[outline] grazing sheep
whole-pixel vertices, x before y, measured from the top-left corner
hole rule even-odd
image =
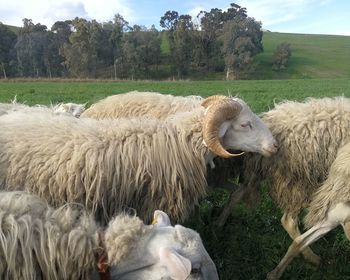
[[[171,226],[167,215],[159,210],[155,212],[155,225],[145,225],[139,218],[121,214],[112,219],[106,228],[101,228],[87,212],[81,206],[68,204],[56,209],[51,208],[46,201],[35,195],[23,192],[2,192],[0,196],[0,279],[7,279],[118,279],[124,280],[175,279],[181,280],[190,279],[218,279],[215,265],[206,251],[197,232],[179,225]],[[166,218],[157,220],[157,216]]]
[[[134,91],[123,94],[113,95],[105,98],[92,105],[80,115],[83,117],[98,119],[128,117],[150,117],[164,120],[169,116],[179,112],[183,112],[190,111],[200,106],[200,104],[203,100],[203,98],[198,96],[185,97],[179,96],[168,95],[152,92],[143,92]]]
[[[343,201],[338,198],[334,198],[335,205],[331,205],[334,196],[324,191],[329,184],[336,186],[336,172],[332,171],[333,165],[338,166],[342,160],[343,155],[349,153],[341,152],[341,147],[350,141],[350,99],[342,97],[336,98],[324,98],[320,99],[310,98],[303,102],[286,102],[276,105],[275,109],[263,114],[262,119],[268,126],[279,143],[279,149],[277,153],[269,158],[262,157],[256,154],[245,155],[243,179],[250,181],[248,189],[253,191],[260,187],[260,180],[266,180],[271,196],[282,210],[283,214],[281,221],[284,228],[293,240],[293,244],[302,244],[302,253],[307,260],[315,264],[319,264],[320,258],[308,247],[309,241],[300,243],[304,238],[308,239],[314,229],[317,234],[321,231],[313,227],[302,236],[298,227],[298,214],[310,205],[310,212],[305,220],[308,226],[328,224],[327,212],[331,220],[335,214],[332,209],[338,209],[337,203],[347,201],[349,193],[345,196]],[[273,271],[269,277],[273,279],[280,276],[285,267],[279,272]],[[326,198],[327,203],[316,203],[321,197]],[[347,175],[345,170],[339,180],[344,180]],[[344,204],[344,216],[347,210]],[[324,233],[331,229],[328,227]],[[344,168],[348,167],[345,163]],[[323,187],[319,187],[324,183]]]
[[[132,119],[96,120],[88,118],[78,119],[39,112],[29,114],[14,112],[0,117],[0,126],[2,130],[0,137],[0,188],[11,190],[21,187],[42,196],[55,206],[67,202],[78,202],[83,204],[101,220],[106,221],[125,207],[134,207],[140,216],[149,220],[154,210],[161,209],[168,213],[174,221],[183,221],[206,193],[207,187],[206,176],[206,164],[216,156],[228,157],[233,156],[224,149],[230,148],[248,151],[255,151],[268,155],[275,152],[275,142],[270,132],[243,102],[224,97],[218,99],[212,98],[206,104],[208,108],[199,107],[192,111],[178,114],[165,122],[154,119]],[[247,125],[241,126],[241,122],[253,124],[253,128]]]
[[[75,117],[79,118],[81,114],[85,109],[85,105],[83,104],[69,103],[62,103],[49,107],[48,107],[41,105],[29,106],[22,104],[18,103],[14,101],[15,102],[9,103],[0,103],[0,116],[6,114],[17,111],[22,111],[28,113],[34,112],[37,111],[43,111],[52,112],[56,114],[62,114],[71,115]]]

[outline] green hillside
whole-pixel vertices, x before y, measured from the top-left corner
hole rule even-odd
[[[13,32],[16,34],[18,34],[20,29],[22,28],[20,27],[9,25],[4,25],[6,26]]]
[[[258,55],[257,58],[258,65],[256,74],[256,78],[264,79],[287,78],[346,78],[350,77],[350,36],[322,35],[295,34],[271,32],[264,32],[263,39],[264,53]],[[271,70],[273,53],[277,45],[283,42],[291,43],[292,54],[288,68],[284,73],[277,73]]]

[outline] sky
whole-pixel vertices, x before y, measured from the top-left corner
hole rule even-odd
[[[350,35],[350,0],[239,0],[233,1],[215,0],[190,0],[184,1],[164,0],[52,0],[0,0],[0,22],[11,25],[22,26],[22,18],[31,18],[34,24],[39,23],[43,24],[50,28],[55,21],[72,19],[78,16],[89,20],[94,19],[100,22],[105,22],[113,19],[114,14],[119,13],[132,25],[136,24],[149,27],[153,24],[160,30],[159,22],[161,17],[169,10],[174,10],[181,14],[190,14],[196,23],[197,15],[201,10],[208,11],[213,8],[226,10],[232,2],[246,8],[248,16],[252,17],[261,22],[263,28],[275,32],[318,34]]]

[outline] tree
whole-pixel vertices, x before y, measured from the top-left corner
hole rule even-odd
[[[47,66],[45,63],[43,54],[46,52],[49,45],[48,40],[48,36],[47,27],[39,23],[34,25],[31,19],[26,19],[26,17],[23,21],[23,28],[20,29],[18,38],[15,47],[16,52],[17,56],[18,68],[20,75],[25,76],[34,76],[38,77],[43,75],[47,73]]]
[[[95,78],[98,65],[99,46],[103,46],[103,40],[101,40],[103,31],[101,24],[93,20],[91,22],[81,18],[75,18],[72,23],[74,30],[69,38],[69,43],[64,44],[63,50],[64,62],[68,69],[71,74],[76,77],[91,77]]]
[[[206,66],[207,70],[224,69],[224,61],[222,58],[222,49],[223,41],[221,40],[224,30],[224,25],[228,22],[240,18],[242,19],[247,18],[246,8],[241,7],[233,3],[232,2],[226,12],[221,10],[222,9],[214,8],[209,11],[210,12],[202,11],[196,16],[200,19],[201,27],[201,32],[197,34],[199,35],[197,40],[200,42],[199,47],[197,51],[201,54],[196,56],[201,58],[203,61],[202,63]]]
[[[161,18],[160,22],[160,26],[165,29],[170,31],[174,31],[176,27],[179,17],[178,12],[176,11],[167,11]]]
[[[68,20],[64,21],[59,21],[55,22],[51,28],[51,34],[52,32],[50,50],[51,69],[54,75],[59,76],[64,76],[68,71],[65,65],[64,60],[63,49],[65,44],[69,43],[69,38],[72,32],[72,20]]]
[[[280,71],[286,69],[290,58],[291,56],[291,51],[290,44],[285,42],[282,43],[276,47],[276,49],[273,54],[273,64],[272,69],[275,71]]]
[[[125,63],[129,66],[126,67],[131,75],[132,79],[138,74],[142,72],[147,76],[149,73],[149,67],[153,65],[157,65],[159,61],[160,51],[160,38],[158,32],[154,27],[150,29],[137,25],[134,25],[131,29],[131,31],[124,34],[123,42],[123,51]]]
[[[197,65],[204,65],[208,71],[216,69],[222,60],[221,49],[221,43],[218,39],[221,33],[224,19],[223,13],[221,9],[214,8],[209,11],[211,12],[201,11],[197,16],[200,21],[201,31],[196,33],[196,39],[198,42],[195,55],[196,57]]]
[[[117,13],[114,17],[114,21],[112,23],[111,21],[104,25],[104,29],[106,27],[110,29],[109,41],[111,45],[112,50],[114,74],[114,79],[117,79],[117,63],[122,64],[123,55],[122,52],[123,47],[122,46],[122,40],[124,32],[128,31],[130,30],[129,23],[124,19],[122,15],[118,14]]]
[[[161,27],[168,29],[167,34],[170,44],[171,61],[173,66],[174,67],[178,77],[188,74],[187,73],[190,65],[193,52],[194,34],[194,27],[191,15],[183,15],[179,16],[177,11],[167,11],[161,19],[160,23]]]
[[[244,78],[253,68],[253,61],[255,55],[263,51],[262,38],[261,23],[256,21],[252,18],[244,16],[245,15],[239,12],[237,16],[224,23],[221,38],[223,44],[222,49],[224,56],[226,71],[226,79],[233,79]]]
[[[4,79],[5,78],[6,80],[7,76],[7,69],[11,67],[10,66],[12,58],[12,51],[15,45],[15,44],[17,37],[15,33],[13,32],[6,26],[0,22],[0,65]]]
[[[193,34],[194,36],[193,24],[191,16],[187,15],[181,15],[178,20],[176,24],[173,36],[174,36],[174,44],[172,50],[173,57],[173,61],[177,71],[178,78],[187,74],[190,66],[193,50]]]

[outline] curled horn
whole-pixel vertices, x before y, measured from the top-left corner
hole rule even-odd
[[[225,150],[220,141],[219,137],[219,133],[220,127],[225,121],[234,119],[238,115],[242,109],[242,105],[238,102],[231,98],[224,96],[216,95],[209,97],[202,102],[203,107],[207,108],[207,112],[203,121],[203,138],[205,143],[210,150],[217,155],[224,158],[227,158],[241,155],[243,153],[237,154],[232,154]]]

